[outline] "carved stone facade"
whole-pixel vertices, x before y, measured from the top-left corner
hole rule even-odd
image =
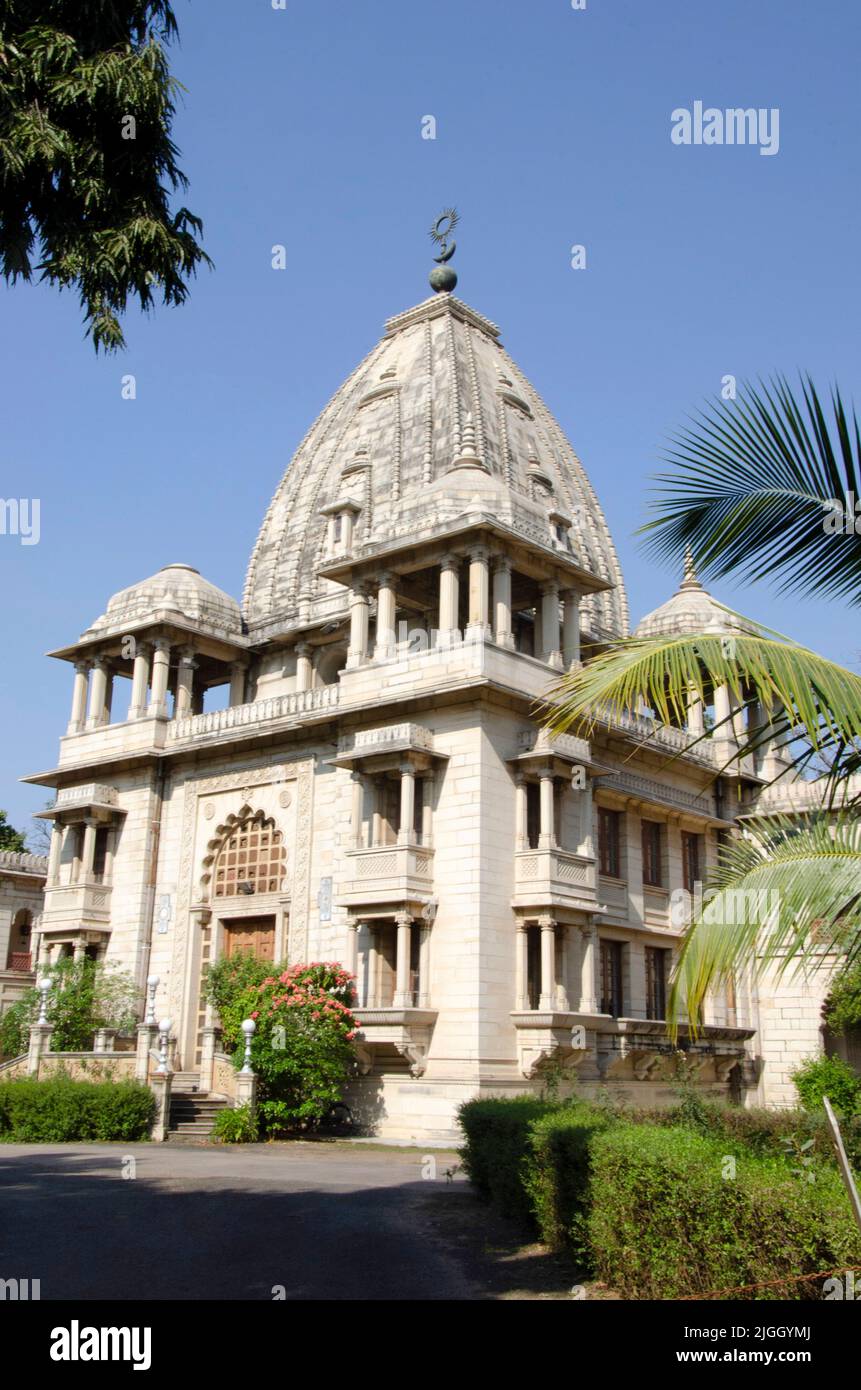
[[[586,1094],[608,1084],[656,1105],[669,1099],[679,1063],[663,1024],[669,970],[684,929],[673,902],[714,860],[719,835],[732,830],[740,805],[711,741],[696,742],[697,710],[686,729],[665,728],[638,714],[599,719],[591,739],[546,737],[536,721],[536,704],[587,649],[627,632],[627,603],[616,551],[586,473],[544,403],[502,347],[494,325],[448,293],[388,321],[385,335],[312,426],[275,493],[250,561],[243,608],[186,565],[173,565],[116,596],[77,642],[52,654],[74,666],[71,714],[55,771],[31,780],[57,788],[44,915],[33,927],[43,961],[70,950],[104,956],[145,980],[157,975],[156,1018],[170,1018],[176,1067],[214,1087],[213,1019],[201,1000],[201,971],[222,953],[248,949],[276,961],[341,960],[356,976],[362,1026],[349,1102],[367,1127],[396,1138],[450,1138],[463,1099],[539,1087],[549,1066]],[[763,1002],[740,985],[734,995],[712,999],[706,1029],[684,1042],[687,1070],[716,1092],[785,1100],[786,1066],[772,1098],[762,1065]],[[668,618],[676,631],[688,601],[712,622],[716,606],[689,577]],[[751,810],[765,769],[750,767],[740,779]],[[131,680],[130,704],[117,709],[118,676]]]

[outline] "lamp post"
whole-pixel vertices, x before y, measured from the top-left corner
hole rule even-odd
[[[251,1049],[252,1039],[256,1029],[256,1025],[254,1020],[249,1018],[244,1020],[241,1025],[242,1031],[245,1037],[245,1049],[243,1066],[241,1070],[241,1074],[248,1075],[253,1075],[253,1069],[251,1065]]]
[[[39,982],[37,986],[41,996],[40,1007],[40,1012],[38,1022],[40,1026],[48,1026],[47,1009],[49,995],[52,988],[52,982],[49,977],[43,977]]]
[[[159,1065],[157,1069],[157,1074],[162,1075],[167,1075],[168,1071],[168,1047],[170,1031],[172,1024],[172,1020],[168,1018],[163,1018],[159,1024]]]
[[[156,1025],[155,1008],[155,997],[157,988],[160,981],[158,975],[150,975],[146,982],[148,994],[148,1002],[145,1022],[149,1025]]]

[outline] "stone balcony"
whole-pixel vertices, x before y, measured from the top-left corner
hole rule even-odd
[[[361,1072],[365,1074],[386,1056],[399,1055],[407,1059],[412,1076],[421,1076],[425,1070],[429,1045],[438,1011],[425,1008],[409,1007],[370,1007],[360,1007],[357,1011],[361,1027],[356,1039],[356,1048]]]
[[[339,895],[342,904],[357,912],[365,907],[429,902],[433,886],[433,848],[414,844],[391,844],[348,851],[346,858],[349,876]]]
[[[262,730],[267,733],[278,732],[328,714],[339,706],[341,692],[339,685],[333,684],[302,692],[294,692],[220,710],[172,720],[167,725],[167,741],[170,747],[192,742],[196,745],[232,739],[245,734],[252,735]]]
[[[43,933],[68,927],[99,929],[108,929],[110,924],[111,885],[91,881],[54,886],[47,891],[45,908],[42,918],[40,929]]]
[[[549,910],[560,907],[589,912],[596,910],[597,900],[595,860],[557,847],[516,850],[514,857],[514,891],[512,907],[526,910],[535,909]]]
[[[703,1024],[694,1037],[688,1025],[680,1023],[678,1040],[671,1042],[666,1021],[623,1018],[565,1010],[515,1010],[510,1016],[516,1031],[519,1069],[524,1077],[534,1078],[551,1058],[567,1068],[576,1067],[583,1081],[627,1080],[670,1083],[683,1073],[701,1080],[725,1086],[734,1067],[745,1061],[745,1043],[756,1035],[753,1029]]]

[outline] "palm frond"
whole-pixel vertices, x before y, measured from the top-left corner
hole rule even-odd
[[[671,1031],[675,1034],[682,1010],[686,1011],[693,1031],[699,1028],[706,994],[747,968],[755,980],[770,970],[778,980],[788,971],[799,974],[834,966],[837,960],[850,961],[861,953],[861,820],[844,811],[836,816],[822,815],[765,818],[749,825],[744,835],[723,845],[717,867],[707,880],[701,902],[696,903],[674,974],[668,1008]]]
[[[778,740],[790,765],[800,770],[812,765],[830,772],[833,782],[842,779],[857,765],[861,740],[861,677],[818,654],[776,635],[742,632],[729,637],[708,633],[620,640],[581,669],[566,674],[549,693],[539,714],[551,734],[572,730],[588,736],[598,724],[627,715],[645,705],[660,723],[684,728],[691,697],[707,706],[715,689],[726,685],[734,703],[741,707],[757,704],[773,711],[767,727],[750,728],[727,757],[727,768],[760,749],[766,740]],[[687,746],[693,748],[699,739],[691,734]]]
[[[855,502],[861,500],[861,434],[856,414],[847,410],[837,388],[832,389],[828,414],[810,377],[802,378],[800,397],[795,394],[786,379],[779,375],[769,384],[743,384],[736,399],[714,402],[692,417],[692,426],[675,437],[666,458],[673,471],[657,475],[658,497],[650,506],[658,515],[640,530],[651,537],[647,548],[656,558],[678,560],[690,545],[701,574],[717,577],[733,574],[751,581],[781,577],[780,590],[846,597],[853,604],[861,603],[861,535],[854,530]],[[826,529],[838,514],[828,503],[838,503],[849,524],[849,535]]]

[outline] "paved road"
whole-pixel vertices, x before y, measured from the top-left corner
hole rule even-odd
[[[456,1195],[469,1201],[459,1174],[451,1184],[443,1175],[455,1156],[436,1152],[437,1180],[423,1180],[421,1151],[324,1144],[301,1143],[277,1146],[221,1147],[154,1145],[0,1145],[0,1278],[40,1278],[42,1299],[272,1299],[274,1286],[283,1286],[287,1299],[475,1299],[489,1296],[452,1241],[441,1238],[434,1212]],[[128,1156],[135,1159],[135,1179],[123,1178]]]

